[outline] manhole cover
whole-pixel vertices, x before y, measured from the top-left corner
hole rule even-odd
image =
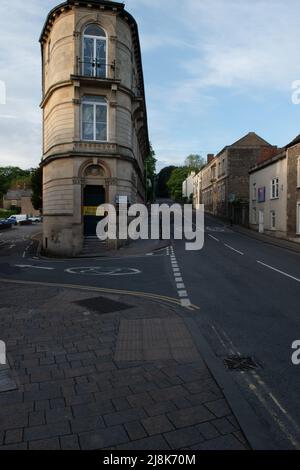
[[[119,302],[103,297],[97,297],[95,298],[91,298],[75,302],[76,304],[96,313],[105,314],[124,310],[132,308],[132,306],[124,303]]]
[[[258,366],[255,362],[251,357],[233,356],[229,356],[228,358],[224,359],[224,363],[226,367],[230,370],[245,371],[256,369]]]

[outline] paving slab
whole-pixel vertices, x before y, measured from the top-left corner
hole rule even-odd
[[[18,286],[0,286],[1,299],[14,299],[9,308],[0,309],[0,327],[2,339],[6,342],[10,361],[10,373],[17,389],[0,393],[0,449],[115,449],[174,450],[186,448],[204,448],[245,449],[249,446],[222,391],[211,374],[183,317],[177,307],[137,298],[126,298],[120,295],[108,295],[102,311],[99,296],[95,293],[42,286],[38,291],[32,286],[22,286],[22,297]],[[107,305],[116,307],[114,312]]]

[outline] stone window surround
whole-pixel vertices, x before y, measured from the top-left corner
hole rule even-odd
[[[109,136],[110,136],[109,115],[109,102],[106,96],[99,95],[99,98],[104,98],[106,103],[105,105],[106,107],[106,136],[107,134],[106,140],[103,141],[94,139],[90,140],[84,139],[83,136],[82,122],[83,112],[83,108],[84,104],[91,104],[95,107],[96,105],[103,106],[105,104],[101,104],[96,101],[85,101],[86,96],[94,97],[96,95],[89,95],[87,94],[83,96],[82,97],[80,101],[80,139],[82,142],[101,143],[106,143],[110,141]]]
[[[280,188],[279,187],[279,176],[278,176],[271,178],[270,193],[270,200],[279,199]],[[274,191],[276,192],[273,192]]]

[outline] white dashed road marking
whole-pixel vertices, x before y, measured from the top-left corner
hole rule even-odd
[[[170,256],[172,268],[176,284],[177,292],[179,299],[180,297],[181,306],[184,307],[189,307],[191,306],[191,302],[188,296],[187,289],[186,291],[185,287],[178,263],[176,257],[173,247],[171,245],[170,250]]]
[[[294,280],[298,282],[300,282],[300,279],[297,278],[291,275],[280,270],[262,262],[257,260],[257,263],[274,271],[285,276]]]
[[[236,249],[229,245],[225,244],[223,245],[235,252],[241,255],[244,255],[244,253]]]
[[[212,235],[209,234],[208,236],[212,239],[216,241],[217,242],[221,241],[220,240]]]

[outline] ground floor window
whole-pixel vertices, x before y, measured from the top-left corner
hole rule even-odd
[[[276,213],[273,209],[270,213],[270,224],[272,230],[276,229]]]
[[[257,213],[256,208],[253,208],[252,211],[252,223],[255,224],[257,223]]]

